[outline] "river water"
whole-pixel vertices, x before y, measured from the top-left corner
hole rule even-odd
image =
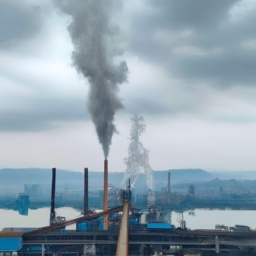
[[[19,214],[17,211],[11,210],[0,209],[0,230],[1,230],[5,227],[26,227],[30,228],[37,227],[41,227],[49,225],[50,215],[50,208],[38,208],[40,209],[33,210],[29,209],[28,216],[24,216]],[[71,220],[69,219],[77,218],[81,216],[81,212],[75,209],[68,207],[64,207],[60,208],[56,208],[56,215],[62,216],[66,217],[66,220]],[[76,227],[72,225],[66,228],[68,229],[73,229]]]
[[[187,211],[183,213],[183,217],[186,222],[188,228],[193,229],[214,229],[216,224],[223,224],[227,226],[233,226],[237,224],[241,225],[245,225],[255,229],[256,225],[256,210],[221,210],[197,209],[192,211]],[[24,216],[20,215],[17,211],[11,210],[0,209],[0,231],[5,227],[40,227],[49,225],[50,208],[41,208],[34,210],[29,210],[28,216]],[[56,214],[62,216],[66,217],[67,220],[73,219],[81,216],[81,212],[75,209],[68,207],[56,208]],[[179,219],[181,218],[181,214],[174,212],[170,213],[172,214],[167,214],[166,219],[172,221],[170,222],[179,228]],[[69,229],[75,229],[75,225],[72,225],[66,228]]]
[[[202,209],[197,209],[192,212],[188,211],[184,212],[184,218],[186,222],[188,228],[193,229],[214,229],[216,224],[223,224],[230,227],[236,225],[244,225],[248,226],[252,229],[255,229],[256,225],[256,219],[255,221],[256,214],[256,210],[222,210],[214,209],[216,210]],[[177,219],[180,215],[176,213],[172,213],[172,222],[174,225],[179,226]]]

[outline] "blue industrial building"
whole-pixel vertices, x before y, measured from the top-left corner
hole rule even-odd
[[[0,252],[15,252],[21,249],[22,247],[22,239],[21,235],[23,234],[20,234],[20,236],[14,237],[13,238],[11,233],[8,237],[0,237]]]

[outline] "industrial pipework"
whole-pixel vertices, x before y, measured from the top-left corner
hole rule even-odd
[[[107,212],[108,210],[108,161],[109,160],[105,159],[104,164],[104,208],[104,212]],[[104,215],[104,230],[108,230],[108,213],[107,213],[105,214]]]

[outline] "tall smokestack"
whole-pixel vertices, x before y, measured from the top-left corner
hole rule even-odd
[[[171,201],[171,183],[170,185],[171,181],[171,175],[169,171],[168,176],[168,203],[172,202]]]
[[[55,215],[55,192],[56,176],[56,168],[52,168],[52,182],[51,197],[51,205],[50,220],[50,225],[52,225],[55,223],[53,222],[56,216]]]
[[[85,168],[84,171],[84,214],[85,216],[88,212],[88,168]]]
[[[104,211],[107,211],[108,209],[108,162],[107,158],[104,162]],[[104,214],[104,230],[108,230],[108,214]]]

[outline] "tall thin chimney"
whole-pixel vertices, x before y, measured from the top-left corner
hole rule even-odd
[[[171,183],[170,185],[171,181],[171,176],[170,178],[171,174],[172,173],[168,172],[168,203],[172,202],[171,201]]]
[[[84,171],[84,214],[85,216],[88,212],[88,168],[85,168]]]
[[[104,211],[107,211],[108,209],[108,162],[107,158],[104,162]],[[108,230],[108,214],[104,214],[104,230]]]
[[[50,221],[50,225],[53,225],[54,224],[54,220],[56,216],[55,215],[55,192],[56,176],[56,168],[52,168],[52,181],[51,198],[51,204]]]
[[[125,199],[123,201],[123,212],[119,228],[118,241],[117,243],[116,256],[128,256],[129,235],[129,201]]]

